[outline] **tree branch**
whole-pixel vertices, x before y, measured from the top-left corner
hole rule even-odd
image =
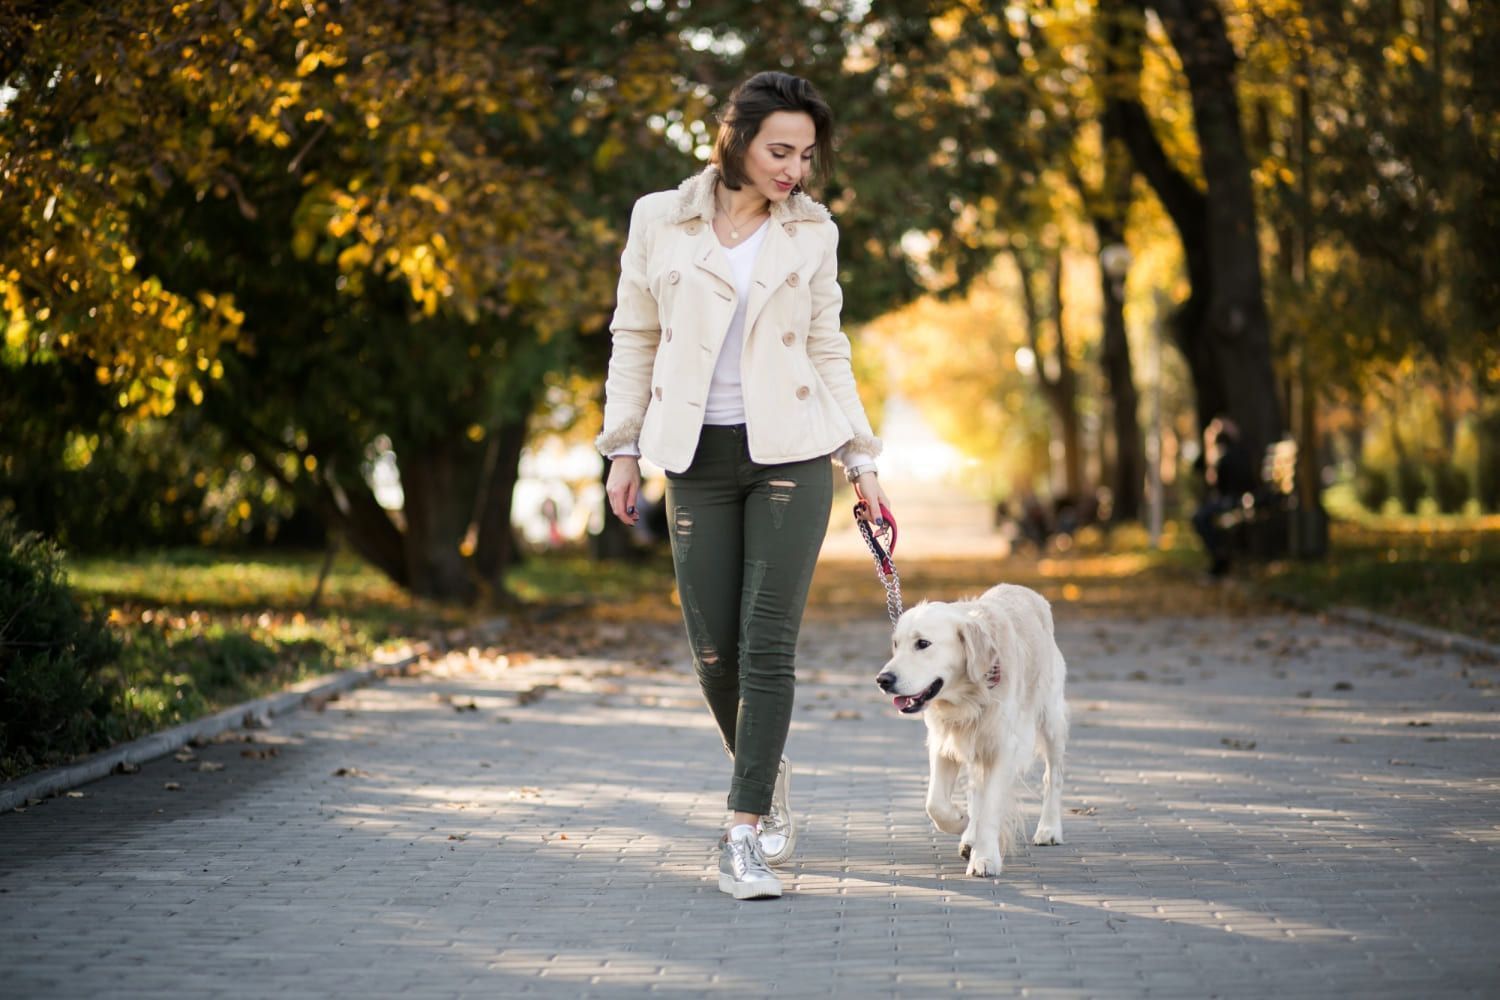
[[[298,151],[288,165],[288,172],[294,174],[299,173],[303,159],[328,130],[329,126],[329,119],[325,111],[325,116],[320,122],[318,127]]]
[[[1189,178],[1172,164],[1156,135],[1147,113],[1138,100],[1117,99],[1111,102],[1105,114],[1114,117],[1114,132],[1123,138],[1137,168],[1147,180],[1167,211],[1186,246],[1202,246],[1206,237],[1206,197]]]
[[[1045,371],[1039,337],[1040,318],[1034,291],[1031,285],[1033,275],[1032,270],[1024,258],[1024,253],[1013,246],[1009,248],[1019,273],[1028,342],[1034,358],[1036,377],[1043,388],[1050,391],[1052,386]]]

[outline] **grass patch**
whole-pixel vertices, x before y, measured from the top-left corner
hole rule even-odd
[[[465,624],[473,613],[413,599],[356,557],[344,554],[332,566],[316,611],[310,605],[323,560],[322,552],[235,556],[199,550],[172,550],[125,559],[81,558],[66,561],[69,585],[82,603],[92,607],[122,644],[119,656],[97,673],[109,705],[101,729],[108,741],[88,748],[93,751],[186,722],[320,674],[351,668],[368,660],[384,644],[428,634],[432,629]],[[0,779],[65,762],[55,757],[0,759]]]
[[[674,585],[672,558],[666,547],[662,546],[631,561],[597,562],[580,553],[561,552],[531,555],[507,572],[506,586],[514,596],[525,603],[542,604],[570,603],[582,600],[628,606],[637,602],[658,603],[669,597]]]
[[[68,569],[73,589],[114,606],[158,606],[196,610],[201,614],[228,615],[256,612],[290,614],[307,611],[324,557],[321,553],[278,553],[269,555],[231,556],[204,550],[172,550],[125,559],[85,558],[69,560]],[[433,613],[360,559],[345,552],[334,561],[322,593],[318,613],[324,616],[344,616],[372,623],[383,621],[394,624],[420,620]]]
[[[1377,518],[1332,523],[1330,558],[1316,563],[1287,562],[1258,569],[1256,578],[1268,592],[1316,607],[1351,605],[1500,644],[1500,526],[1491,518]]]

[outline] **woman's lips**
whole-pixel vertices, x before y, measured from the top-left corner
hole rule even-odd
[[[773,181],[779,189],[783,191],[791,191],[796,185],[792,183],[786,183],[779,181]]]

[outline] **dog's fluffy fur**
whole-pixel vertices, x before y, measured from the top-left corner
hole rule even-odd
[[[1062,844],[1061,797],[1068,716],[1064,693],[1066,664],[1055,640],[1051,610],[1045,598],[1028,588],[1002,583],[973,600],[954,603],[924,602],[903,613],[893,634],[893,654],[876,680],[903,714],[924,714],[931,771],[925,808],[935,825],[944,832],[961,835],[960,849],[971,876],[999,875],[1009,828],[1019,822],[1013,799],[1015,788],[1038,753],[1046,763],[1041,814],[1032,842],[1038,845]],[[960,768],[967,769],[967,816],[952,800]]]

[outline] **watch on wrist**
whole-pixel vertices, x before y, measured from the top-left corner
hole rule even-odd
[[[846,477],[850,483],[854,483],[863,475],[867,473],[873,474],[877,474],[877,466],[872,463],[863,463],[845,468],[845,473]]]

